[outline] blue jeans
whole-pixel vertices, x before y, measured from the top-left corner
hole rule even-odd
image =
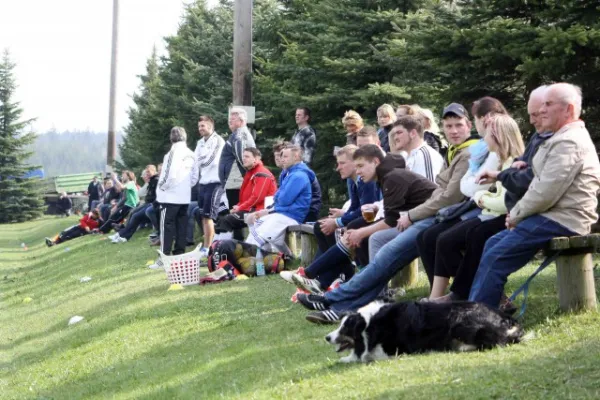
[[[400,233],[397,228],[393,228],[385,229],[374,233],[374,234],[369,237],[369,245],[368,243],[369,251],[369,262],[372,262],[379,250],[396,237]]]
[[[188,243],[194,243],[194,236],[195,222],[194,213],[196,209],[199,209],[198,202],[194,201],[188,205],[187,214],[187,218],[188,218],[187,222],[186,239]]]
[[[494,308],[498,307],[508,276],[526,265],[534,256],[540,250],[546,245],[549,240],[555,237],[576,235],[576,233],[553,221],[540,215],[535,215],[522,220],[513,231],[504,230],[488,239],[469,295],[469,301],[482,302]]]
[[[153,205],[149,204],[144,204],[132,212],[129,218],[125,227],[118,232],[120,237],[124,238],[128,240],[131,238],[141,224],[148,222],[148,218],[146,214],[147,209]]]
[[[418,256],[418,251],[416,245],[416,238],[418,233],[432,225],[436,220],[432,217],[416,222],[406,230],[400,233],[391,241],[381,248],[372,261],[349,281],[343,284],[338,288],[324,295],[335,311],[356,310],[376,299],[392,277],[405,266]]]
[[[158,216],[158,210],[153,206],[155,205],[151,205],[151,206],[147,208],[145,212],[153,227],[154,231],[159,231]]]

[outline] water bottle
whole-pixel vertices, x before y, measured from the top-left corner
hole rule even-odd
[[[262,253],[260,249],[258,247],[255,259],[256,271],[256,275],[259,276],[264,276],[265,274],[264,262]]]

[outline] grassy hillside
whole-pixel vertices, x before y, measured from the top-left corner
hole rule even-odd
[[[0,399],[85,399],[256,398],[376,399],[487,398],[599,398],[600,319],[598,314],[562,315],[557,312],[554,268],[549,268],[532,284],[529,308],[523,324],[536,338],[523,344],[481,353],[431,353],[364,365],[342,365],[336,362],[339,357],[323,339],[332,327],[312,325],[304,320],[305,310],[289,301],[293,288],[278,277],[259,278],[204,287],[189,287],[182,291],[169,291],[164,272],[148,270],[144,264],[155,257],[155,251],[148,247],[142,232],[130,243],[115,245],[96,236],[89,236],[47,249],[43,239],[77,220],[48,218],[37,222],[0,226]],[[425,278],[418,288],[407,292],[407,299],[426,295]],[[85,316],[84,322],[68,327],[68,319],[75,315]],[[510,281],[512,289],[525,279],[528,269]],[[92,282],[79,283],[82,276],[92,276]]]

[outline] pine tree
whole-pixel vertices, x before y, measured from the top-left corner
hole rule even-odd
[[[13,73],[15,65],[11,60],[9,52],[5,49],[0,66],[0,223],[20,222],[30,220],[41,215],[43,211],[43,202],[39,191],[40,181],[36,178],[26,178],[27,174],[38,167],[26,164],[26,160],[31,156],[31,152],[26,149],[35,141],[35,134],[24,132],[32,120],[21,121],[22,110],[14,99],[15,91],[17,87]]]
[[[134,93],[133,98],[134,106],[129,111],[130,123],[125,129],[126,134],[123,139],[123,143],[119,146],[119,150],[122,162],[116,164],[121,170],[126,168],[136,171],[143,170],[146,165],[159,163],[169,147],[169,131],[171,127],[171,123],[167,117],[161,101],[162,82],[159,73],[159,64],[155,48],[147,62],[145,75],[140,76],[141,84],[139,93]]]
[[[266,138],[283,137],[289,140],[295,128],[294,115],[296,107],[306,106],[312,110],[313,124],[317,131],[317,149],[313,166],[323,187],[323,203],[334,202],[329,197],[334,192],[345,193],[346,188],[332,171],[334,160],[331,152],[334,147],[345,143],[345,134],[341,122],[344,112],[351,109],[358,111],[368,124],[376,124],[376,109],[384,103],[399,104],[409,102],[415,92],[402,81],[396,78],[395,68],[382,60],[381,51],[386,48],[386,40],[394,31],[393,21],[403,18],[405,13],[423,6],[425,1],[405,1],[377,0],[365,1],[343,0],[288,0],[280,13],[279,18],[271,29],[272,35],[270,39],[271,52],[267,56],[258,57],[255,75],[256,88],[255,92],[256,106],[261,118],[257,124]]]
[[[410,65],[409,73],[413,81],[419,81],[437,91],[443,102],[458,101],[468,105],[479,97],[489,95],[500,99],[514,115],[526,121],[526,104],[529,92],[537,86],[558,81],[567,81],[581,86],[584,94],[584,118],[592,135],[600,138],[593,127],[600,124],[600,11],[597,0],[462,0],[456,1],[444,0],[437,7],[412,13],[408,18],[395,21],[399,27],[392,36],[385,51],[388,64],[395,65],[397,74],[406,76],[407,70],[402,66]],[[529,126],[523,122],[524,131],[529,130]]]

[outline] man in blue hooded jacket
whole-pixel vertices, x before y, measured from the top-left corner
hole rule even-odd
[[[246,242],[258,246],[267,251],[280,251],[288,254],[289,250],[285,244],[285,232],[288,226],[300,224],[305,220],[310,210],[312,195],[311,183],[315,180],[315,174],[302,161],[302,150],[299,146],[291,145],[284,148],[281,153],[281,163],[286,172],[282,177],[279,188],[274,197],[274,203],[272,207],[250,214],[247,221],[250,228],[250,232]]]

